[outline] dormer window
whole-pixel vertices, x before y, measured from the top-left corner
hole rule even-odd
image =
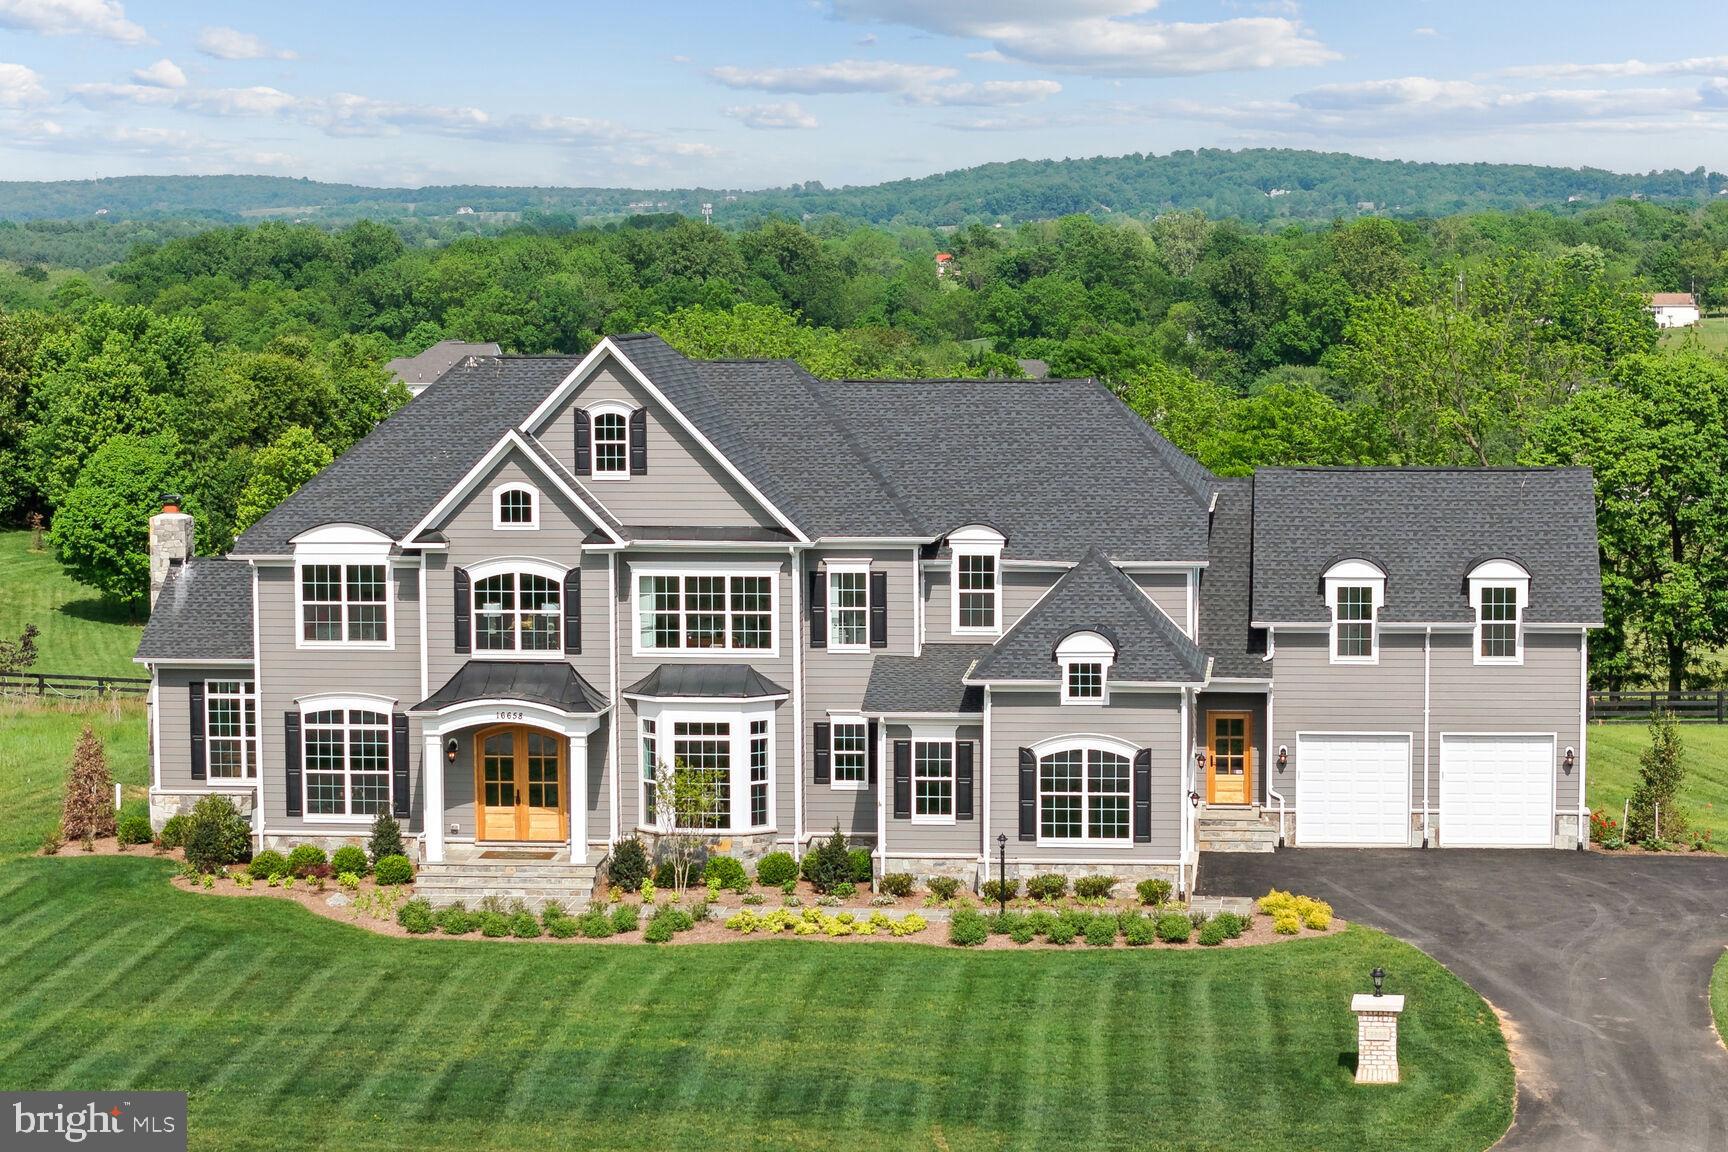
[[[1376,664],[1378,660],[1377,615],[1384,602],[1385,574],[1378,566],[1364,560],[1346,560],[1333,565],[1325,572],[1324,583],[1327,600],[1332,613],[1330,657],[1332,663]]]
[[[393,602],[390,574],[390,539],[376,530],[353,524],[324,525],[294,538],[295,591],[298,626],[295,645],[300,648],[340,647],[389,649],[393,646]]]
[[[1522,628],[1523,613],[1528,601],[1529,575],[1522,566],[1510,560],[1491,560],[1476,566],[1468,576],[1469,595],[1476,614],[1474,645],[1475,664],[1517,664],[1523,663]]]
[[[1116,646],[1109,638],[1096,631],[1080,631],[1068,634],[1056,645],[1055,656],[1061,670],[1061,703],[1065,705],[1104,705],[1108,703],[1108,675],[1116,657]]]
[[[538,528],[539,499],[536,490],[526,484],[512,483],[495,488],[493,496],[494,528],[500,530],[534,530]]]
[[[951,574],[952,629],[955,634],[998,634],[1001,630],[1000,581],[1001,558],[1005,537],[986,526],[970,526],[950,534],[948,542],[953,555]]]

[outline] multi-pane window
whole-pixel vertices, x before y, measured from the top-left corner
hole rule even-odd
[[[656,727],[656,720],[643,719],[641,726],[642,825],[655,825],[657,813],[657,773],[658,769]]]
[[[474,648],[478,651],[561,651],[561,589],[559,583],[550,577],[529,573],[505,572],[475,581],[473,593]]]
[[[753,829],[769,825],[769,781],[771,764],[770,753],[769,720],[750,721],[749,766],[749,791],[750,825]]]
[[[518,527],[533,527],[536,523],[534,500],[534,493],[526,488],[514,487],[504,489],[498,493],[497,522],[499,526]]]
[[[1039,826],[1041,839],[1128,841],[1130,833],[1130,762],[1126,756],[1097,748],[1073,748],[1046,755],[1039,760]]]
[[[830,649],[864,648],[868,647],[868,569],[835,569],[828,573],[829,588],[828,605],[829,632],[828,643]]]
[[[769,650],[773,648],[773,575],[711,575],[683,574],[679,575],[642,575],[638,585],[639,644],[642,649],[672,649]]]
[[[371,816],[387,809],[390,802],[390,717],[385,713],[359,709],[329,709],[306,714],[303,719],[303,757],[305,809],[308,816]]]
[[[868,769],[868,729],[864,720],[834,722],[831,727],[831,770],[833,783],[837,786],[863,786],[867,783]]]
[[[1373,643],[1374,589],[1369,586],[1339,586],[1336,590],[1335,617],[1335,656],[1345,659],[1370,659],[1374,656]]]
[[[248,779],[257,777],[257,724],[255,686],[253,681],[207,681],[205,685],[207,772],[210,779]]]
[[[954,743],[950,741],[918,741],[913,743],[912,781],[914,819],[946,820],[954,818]]]
[[[726,830],[730,824],[731,794],[731,726],[724,722],[697,722],[677,721],[673,723],[674,785],[677,827],[687,829]]]
[[[613,412],[604,412],[594,416],[592,445],[593,449],[593,472],[597,475],[624,475],[628,474],[627,451],[627,419],[624,414]]]
[[[1480,656],[1485,659],[1499,659],[1514,660],[1518,658],[1518,590],[1514,587],[1482,587],[1480,591]]]
[[[381,564],[304,564],[300,569],[302,612],[302,640],[319,643],[363,642],[383,643],[388,641],[386,566]]]
[[[1066,671],[1066,697],[1071,701],[1101,701],[1104,694],[1104,666],[1101,662],[1087,661],[1076,661],[1068,664]]]
[[[961,553],[955,559],[956,626],[968,630],[994,630],[998,627],[997,608],[998,595],[996,558],[993,554]]]

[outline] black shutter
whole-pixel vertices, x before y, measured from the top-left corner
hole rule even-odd
[[[1141,749],[1136,752],[1133,762],[1132,787],[1132,833],[1134,843],[1143,844],[1151,842],[1150,796],[1151,784],[1151,749]]]
[[[814,783],[819,784],[829,784],[831,777],[831,725],[827,722],[818,722],[813,725],[814,757]]]
[[[869,575],[869,644],[871,648],[886,648],[888,643],[887,592],[887,571],[872,571]]]
[[[405,713],[394,713],[392,717],[392,770],[391,775],[393,816],[401,820],[410,816],[409,747],[409,719]]]
[[[196,780],[204,780],[207,776],[206,721],[206,687],[204,682],[196,681],[190,684],[188,690],[189,701],[191,777]]]
[[[464,568],[458,567],[453,570],[453,595],[454,651],[458,654],[468,654],[471,650],[471,622],[472,604],[471,583],[468,571]]]
[[[893,813],[896,819],[911,819],[911,740],[895,740],[893,746]]]
[[[825,648],[827,644],[827,623],[826,580],[823,572],[813,569],[808,574],[810,647],[815,648]]]
[[[974,744],[970,741],[959,741],[956,746],[956,818],[960,820],[970,820],[974,818]]]
[[[1019,764],[1019,818],[1018,839],[1022,841],[1035,841],[1037,826],[1037,782],[1038,766],[1036,756],[1030,748],[1021,747],[1018,752]]]
[[[284,753],[286,788],[286,815],[293,817],[302,816],[301,717],[297,710],[284,713]]]
[[[628,425],[629,435],[629,471],[631,475],[644,475],[648,472],[647,457],[647,429],[645,409],[637,409],[630,414]]]
[[[592,448],[591,444],[592,426],[587,410],[578,408],[573,411],[575,456],[574,467],[575,474],[579,476],[590,476],[592,472]]]
[[[875,787],[878,781],[879,739],[879,721],[872,719],[867,722],[867,746],[868,781],[869,787]]]
[[[563,605],[563,624],[564,628],[563,649],[566,654],[580,654],[582,650],[581,572],[579,559],[578,564],[566,571],[562,589]]]

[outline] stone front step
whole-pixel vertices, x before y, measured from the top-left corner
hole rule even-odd
[[[1245,840],[1241,839],[1213,839],[1201,838],[1198,842],[1198,850],[1202,852],[1231,853],[1271,853],[1277,850],[1276,836],[1268,840],[1264,839]]]
[[[473,908],[490,896],[506,901],[521,900],[536,912],[550,901],[557,900],[572,912],[577,911],[592,899],[597,869],[593,866],[549,863],[469,863],[424,864],[416,877],[415,894],[437,907],[460,901]]]
[[[1197,846],[1200,851],[1223,852],[1268,853],[1276,850],[1279,837],[1275,826],[1250,811],[1228,810],[1201,813],[1197,822]]]

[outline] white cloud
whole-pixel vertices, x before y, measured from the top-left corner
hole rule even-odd
[[[1436,28],[1429,26],[1421,26],[1413,29],[1412,35],[1425,38],[1437,38],[1440,34]]]
[[[966,52],[966,58],[974,61],[988,63],[1005,63],[1009,59],[1000,52],[994,49],[987,49],[978,51]]]
[[[844,60],[828,64],[788,67],[747,68],[724,66],[712,69],[708,75],[722,84],[733,88],[812,95],[817,94],[871,92],[903,92],[954,78],[958,72],[952,67],[898,63],[885,61]]]
[[[166,57],[147,67],[138,69],[132,73],[134,80],[141,84],[166,88],[183,88],[189,83],[184,71]]]
[[[939,85],[907,91],[904,98],[907,102],[924,105],[961,106],[1004,106],[1035,102],[1056,94],[1063,90],[1058,82],[1050,80],[1025,80],[1021,81],[992,81]]]
[[[832,0],[835,13],[852,21],[902,24],[938,34],[984,40],[1005,57],[1053,69],[1100,76],[1145,77],[1317,65],[1341,58],[1292,18],[1266,16],[1236,18],[1210,23],[1152,21],[1144,18],[1157,7],[1157,0],[1078,0],[1056,5],[1043,0],[961,0],[935,5],[924,0]]]
[[[1634,59],[1624,61],[1589,64],[1563,63],[1520,66],[1504,69],[1501,74],[1509,77],[1559,79],[1600,78],[1627,78],[1689,75],[1728,76],[1728,55],[1709,57],[1697,57],[1672,61],[1647,62]]]
[[[274,48],[259,36],[223,26],[207,26],[201,31],[196,44],[198,51],[206,55],[225,60],[281,59],[290,60],[297,58],[292,50]]]
[[[51,35],[89,35],[128,44],[148,42],[149,37],[144,28],[126,18],[123,6],[115,0],[0,0],[0,27]]]
[[[795,102],[785,102],[725,107],[722,111],[723,115],[737,120],[749,128],[769,130],[804,129],[815,129],[819,127],[818,119]]]
[[[0,63],[0,108],[17,109],[46,102],[48,93],[38,73],[24,65],[12,63]]]

